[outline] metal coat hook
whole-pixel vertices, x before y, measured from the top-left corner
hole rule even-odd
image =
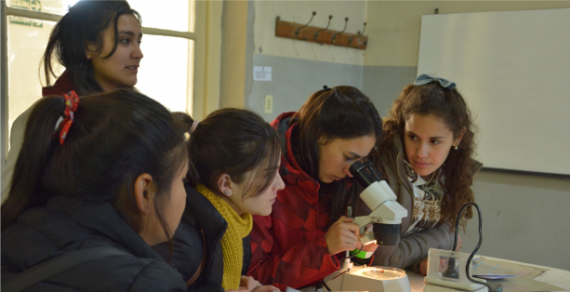
[[[364,22],[364,27],[361,34],[361,31],[358,31],[357,34],[358,36],[363,35],[365,30],[366,24],[366,22]],[[351,44],[354,37],[354,35],[353,35],[348,39],[348,43],[349,45]]]
[[[363,27],[362,34],[359,30],[357,34],[359,35],[363,35],[364,34],[367,23],[365,22],[363,23]]]
[[[318,36],[321,31],[327,30],[330,25],[331,21],[333,17],[332,15],[329,15],[329,20],[327,26],[323,29],[317,30],[314,34],[314,38],[315,42],[317,42],[318,44],[317,40]],[[320,44],[322,45],[322,43],[319,43]]]
[[[336,43],[336,36],[343,33],[346,29],[347,25],[347,23],[349,19],[347,16],[345,19],[345,24],[344,28],[341,32],[335,33],[332,37],[332,42],[335,43]]]
[[[308,23],[300,27],[295,30],[295,36],[298,40],[299,38],[298,36],[301,29],[308,26],[312,21],[315,15],[316,15],[316,11],[314,11],[313,10],[312,15]],[[306,37],[302,40],[306,40],[307,39]]]

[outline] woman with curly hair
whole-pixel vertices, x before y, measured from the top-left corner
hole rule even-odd
[[[380,246],[375,253],[374,265],[378,265],[405,268],[412,267],[414,271],[427,274],[427,255],[429,248],[451,249],[454,244],[455,219],[461,207],[466,203],[475,201],[471,187],[474,174],[481,168],[482,164],[472,159],[475,145],[474,140],[474,129],[469,108],[455,87],[455,83],[441,78],[423,74],[412,84],[408,85],[394,102],[388,117],[384,118],[382,139],[373,156],[378,167],[386,176],[389,184],[398,197],[398,202],[408,210],[408,217],[402,220],[400,239],[395,246]],[[465,227],[467,219],[472,218],[472,210],[468,208],[462,218],[461,226]],[[461,249],[461,240],[459,236],[457,250]]]

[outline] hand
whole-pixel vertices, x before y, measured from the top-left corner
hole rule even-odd
[[[461,251],[463,241],[462,240],[461,236],[458,234],[456,249],[455,251],[459,251],[457,252]]]
[[[332,255],[336,254],[343,251],[350,250],[354,250],[359,242],[359,228],[358,224],[352,223],[353,219],[343,216],[333,224],[325,234],[325,238],[329,252]]]
[[[252,292],[278,292],[280,291],[279,288],[276,287],[271,285],[265,285],[263,286],[259,286],[255,288]]]
[[[240,279],[240,290],[242,290],[242,286],[245,290],[249,290],[250,291],[254,289],[259,286],[261,286],[260,282],[256,281],[253,277],[244,276],[242,275]]]
[[[421,274],[424,276],[427,276],[428,260],[428,259],[426,256],[420,263],[419,269]]]

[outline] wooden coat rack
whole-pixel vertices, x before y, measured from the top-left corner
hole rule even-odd
[[[332,15],[329,16],[329,22],[326,28],[322,28],[308,25],[312,20],[316,12],[313,11],[313,15],[307,24],[300,24],[292,22],[282,21],[278,15],[276,18],[275,36],[318,43],[322,45],[324,44],[348,47],[364,50],[367,48],[368,37],[363,34],[367,23],[364,23],[362,34],[359,30],[358,34],[344,32],[346,28],[349,17],[345,18],[345,26],[343,31],[329,30],[328,27],[332,19]]]

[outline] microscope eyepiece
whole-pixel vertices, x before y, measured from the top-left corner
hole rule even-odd
[[[377,169],[373,166],[371,161],[367,161],[363,163],[362,161],[356,161],[351,165],[349,169],[350,173],[354,176],[361,185],[365,188],[369,186],[374,182],[383,180],[382,176]]]

